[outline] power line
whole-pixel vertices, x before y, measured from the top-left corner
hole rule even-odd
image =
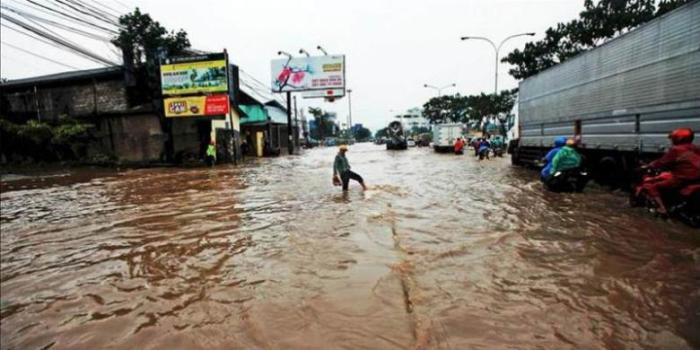
[[[67,0],[76,5],[80,6],[97,15],[103,16],[108,18],[112,18],[113,21],[118,21],[120,14],[117,13],[116,15],[93,5],[99,4],[99,1],[92,4],[88,4],[80,0]]]
[[[39,55],[32,52],[11,44],[4,41],[0,41],[0,43],[25,53],[33,56],[53,63],[61,66],[77,70],[79,70],[79,68],[70,65]]]
[[[112,61],[69,42],[61,38],[21,21],[6,14],[0,12],[0,16],[10,22],[24,29],[55,42],[60,45],[67,47],[97,62],[108,65],[118,65],[118,63]]]
[[[104,1],[97,1],[93,4],[100,6],[113,13],[119,16],[123,15],[122,14],[121,12],[105,4]]]
[[[40,21],[47,24],[78,34],[82,35],[89,38],[106,42],[111,42],[110,37],[103,36],[82,30],[65,24],[41,17],[28,13],[24,11],[9,7],[6,5],[0,5],[0,9],[1,8],[11,11],[31,21]]]
[[[107,28],[95,23],[87,21],[79,17],[74,16],[47,6],[40,4],[33,0],[25,0],[28,2],[35,5],[53,12],[57,13],[62,16],[88,25],[108,32],[112,34],[118,34],[118,32],[114,30]]]
[[[53,1],[64,5],[80,13],[85,15],[96,19],[110,25],[119,26],[119,24],[112,20],[107,20],[109,19],[104,18],[104,16],[98,16],[90,12],[75,6],[62,0],[55,0]]]

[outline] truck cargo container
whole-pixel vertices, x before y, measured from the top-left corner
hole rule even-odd
[[[590,50],[524,80],[519,85],[517,124],[509,150],[514,164],[536,164],[551,147],[555,136],[569,136],[577,140],[580,153],[584,156],[585,164],[600,182],[621,180],[642,162],[658,157],[669,148],[668,133],[678,127],[688,127],[700,132],[700,1],[694,1]],[[700,136],[694,142],[700,142]]]
[[[454,151],[454,144],[458,137],[464,137],[464,125],[457,123],[453,123],[449,124],[438,124],[433,126],[433,147],[436,152],[450,152]]]

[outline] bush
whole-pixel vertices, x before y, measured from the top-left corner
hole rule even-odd
[[[88,131],[91,125],[81,123],[69,118],[62,120],[60,124],[53,125],[37,120],[30,120],[25,124],[15,124],[5,119],[0,118],[0,136],[2,140],[0,152],[10,159],[17,158],[28,158],[34,160],[77,160],[81,155],[81,150],[85,149],[90,139]]]

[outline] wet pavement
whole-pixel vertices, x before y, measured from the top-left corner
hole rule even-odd
[[[364,176],[371,188],[364,194],[354,182],[346,195],[330,183],[335,149],[313,149],[299,156],[247,161],[246,165],[196,169],[164,168],[107,172],[75,171],[44,178],[17,178],[2,183],[0,265],[0,342],[2,349],[496,349],[690,349],[700,347],[700,233],[681,224],[655,219],[640,209],[628,208],[625,195],[590,186],[584,194],[558,194],[543,192],[535,171],[511,167],[506,158],[480,162],[472,157],[434,153],[428,148],[392,152],[371,144],[353,145],[347,155],[354,170]]]

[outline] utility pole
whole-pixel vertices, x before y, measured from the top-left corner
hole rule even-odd
[[[348,121],[350,134],[351,138],[353,137],[352,128],[352,112],[351,105],[352,107],[351,98],[352,89],[347,89],[348,96],[349,108]]]
[[[286,94],[287,104],[287,126],[288,146],[288,150],[290,155],[294,154],[293,135],[292,125],[291,96],[291,92],[287,90]]]
[[[293,136],[294,134],[294,143],[298,148],[299,136],[299,124],[298,115],[297,102],[297,98],[298,97],[294,96],[294,118],[295,120],[294,125],[295,123],[294,131]]]

